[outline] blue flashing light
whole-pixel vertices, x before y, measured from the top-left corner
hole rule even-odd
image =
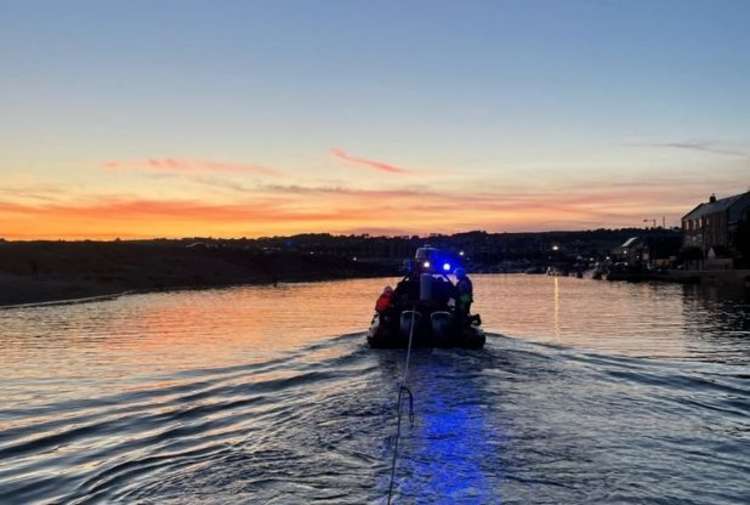
[[[449,272],[451,271],[451,267],[450,263],[446,262],[443,265],[443,270],[447,272]]]

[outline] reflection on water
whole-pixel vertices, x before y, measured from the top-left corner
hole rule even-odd
[[[686,286],[684,290],[683,303],[683,315],[685,323],[685,337],[689,344],[691,352],[700,353],[705,359],[718,360],[736,360],[741,363],[747,363],[750,352],[748,341],[750,337],[750,299],[743,293],[728,293],[714,286]]]
[[[7,310],[0,312],[0,384],[0,503],[306,503],[366,503],[382,501],[387,488],[394,421],[393,408],[404,356],[402,351],[372,351],[365,346],[363,331],[382,285],[395,280],[371,279],[327,283],[139,295],[93,304]],[[488,329],[508,336],[491,335],[485,351],[421,350],[415,353],[410,374],[417,416],[415,427],[405,429],[397,485],[398,503],[749,503],[746,478],[750,471],[750,307],[744,296],[728,297],[692,286],[610,283],[576,279],[510,275],[475,277],[476,305]]]
[[[250,363],[269,359],[314,341],[360,330],[369,321],[373,305],[372,280],[369,285],[356,282],[310,284],[169,293],[129,296],[110,302],[4,311],[0,313],[0,329],[4,352],[0,359],[0,379],[8,388],[0,404],[48,402],[69,395],[76,397],[106,387],[137,387],[156,378],[169,381],[175,372]],[[28,396],[30,384],[34,385],[32,398]]]
[[[745,297],[722,297],[716,288],[707,291],[698,286],[684,286],[676,284],[616,283],[562,277],[505,275],[484,277],[478,276],[475,288],[477,294],[476,310],[480,312],[487,327],[507,335],[535,341],[619,354],[652,357],[746,360],[748,356],[748,319],[750,315],[750,304]],[[716,345],[712,340],[723,340],[730,334],[738,337],[737,344],[726,348]]]
[[[553,282],[554,280],[554,336],[556,340],[559,340],[561,336],[560,325],[560,286],[559,277],[554,277]]]

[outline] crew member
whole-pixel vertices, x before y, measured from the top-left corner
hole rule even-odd
[[[394,296],[394,291],[390,286],[386,286],[376,302],[375,311],[382,314],[393,306]]]
[[[394,296],[395,305],[400,309],[410,307],[418,301],[420,292],[419,279],[419,273],[411,260],[407,260],[403,263],[406,274],[402,280],[397,285],[395,289]]]
[[[469,318],[470,310],[473,299],[473,285],[466,273],[464,269],[459,267],[454,271],[457,279],[456,289],[457,293],[456,308],[456,313],[462,324],[466,324]]]
[[[438,310],[448,310],[449,302],[450,299],[457,299],[456,289],[449,279],[443,276],[433,276],[432,287],[433,298],[435,306]]]

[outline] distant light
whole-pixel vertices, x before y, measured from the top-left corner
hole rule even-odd
[[[425,269],[429,269],[431,267],[431,263],[428,261],[424,261],[423,266]]]
[[[358,259],[355,255],[352,259],[352,261],[357,262],[358,260]]]
[[[447,272],[449,272],[451,270],[451,266],[449,262],[448,264],[447,262],[443,264],[443,270]]]
[[[557,245],[553,245],[552,249],[553,251],[557,251],[559,250],[559,246]]]
[[[465,254],[466,253],[462,250],[458,253],[460,254],[458,255],[463,257]]]

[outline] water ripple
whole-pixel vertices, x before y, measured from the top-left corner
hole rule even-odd
[[[195,304],[198,293],[127,298],[88,306],[38,307],[36,320],[24,309],[22,322],[12,320],[3,336],[13,356],[36,355],[36,369],[13,365],[14,375],[3,382],[11,393],[0,401],[0,504],[98,503],[176,504],[249,502],[270,503],[384,503],[395,424],[394,404],[404,356],[402,350],[368,350],[361,332],[348,331],[355,321],[330,313],[305,329],[287,313],[287,333],[268,334],[237,307],[245,295],[264,305],[243,291],[214,292],[211,304]],[[534,341],[491,334],[485,351],[419,350],[412,357],[410,386],[415,395],[416,423],[403,431],[396,486],[397,503],[688,503],[745,504],[750,502],[750,379],[738,330],[723,334],[714,327],[716,337],[694,354],[649,353],[642,345],[637,353],[613,353],[579,344],[583,341]],[[58,332],[58,339],[31,337],[20,331],[32,324]],[[707,359],[723,335],[740,351],[733,355],[717,346],[716,359]],[[45,376],[40,368],[45,362],[60,376]],[[195,308],[205,305],[221,312],[217,317]],[[110,358],[82,366],[90,356]],[[237,327],[252,333],[252,338],[239,336]],[[197,319],[184,318],[185,310],[200,315]],[[64,357],[64,365],[53,360],[55,353]],[[669,352],[680,347],[674,336]]]

